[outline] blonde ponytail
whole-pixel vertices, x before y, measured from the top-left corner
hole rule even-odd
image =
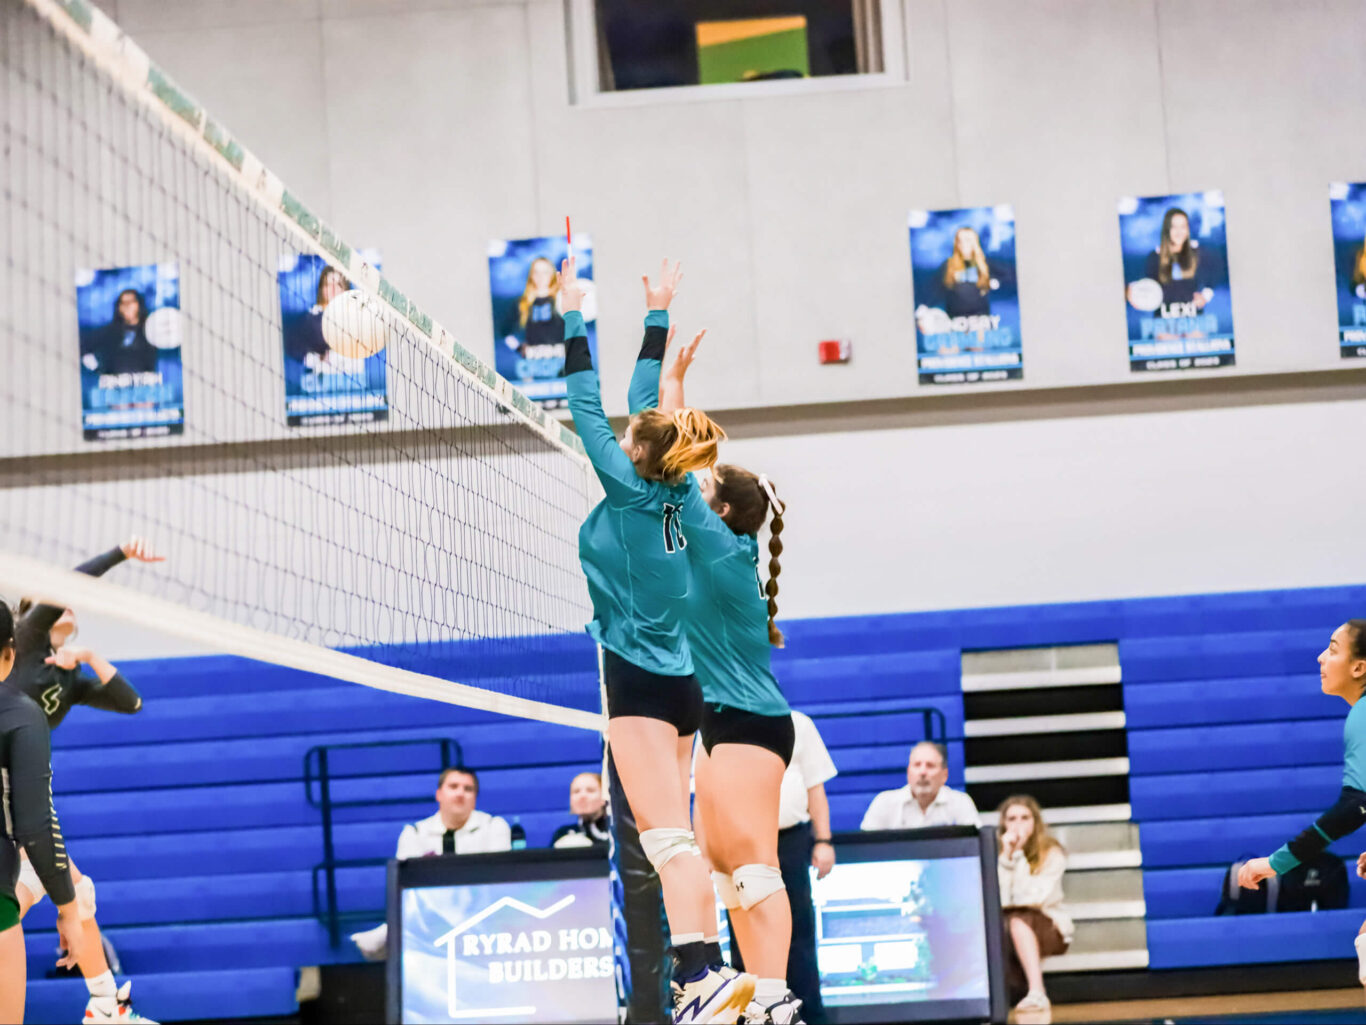
[[[672,484],[679,483],[687,473],[713,466],[717,460],[719,442],[726,438],[724,430],[704,412],[685,406],[668,415],[654,408],[638,414],[632,421],[632,434],[635,441],[645,446],[648,454],[637,466],[638,473],[648,479],[657,479]]]

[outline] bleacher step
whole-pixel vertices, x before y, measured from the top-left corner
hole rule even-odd
[[[1137,902],[1141,904],[1146,900],[1142,870],[1129,868],[1117,869],[1078,870],[1070,867],[1063,879],[1064,894],[1069,908],[1076,904],[1091,902]]]
[[[1043,972],[1048,973],[1089,972],[1142,969],[1149,965],[1149,952],[1141,947],[1128,950],[1099,951],[1088,953],[1069,953],[1045,959],[1043,963]]]
[[[1131,805],[1127,803],[1078,806],[1056,806],[1043,809],[1043,819],[1049,826],[1102,824],[1114,822],[1127,823],[1131,820]],[[995,809],[979,811],[979,822],[981,826],[995,828],[998,824]]]
[[[1071,855],[1087,852],[1136,850],[1140,847],[1138,827],[1131,822],[1093,822],[1060,824],[1053,830],[1054,834]]]
[[[289,967],[259,968],[140,974],[134,977],[133,996],[136,1009],[150,1018],[160,1021],[193,1020],[216,1020],[228,1013],[234,1018],[283,1017],[297,1014],[296,971]],[[84,982],[76,978],[58,979],[30,978],[26,994],[26,1020],[32,1022],[73,1022],[81,1020],[88,997]]]
[[[1146,911],[1144,900],[1075,901],[1069,898],[1065,905],[1065,909],[1075,922],[1138,919],[1144,918]]]

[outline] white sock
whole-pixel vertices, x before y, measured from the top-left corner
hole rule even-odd
[[[703,942],[708,943],[719,943],[719,932],[718,934],[703,937]]]
[[[85,981],[89,992],[92,997],[117,997],[117,985],[112,971],[106,969],[104,973],[94,978],[86,978]]]
[[[761,978],[757,979],[754,998],[761,1006],[767,1007],[780,1001],[785,997],[788,991],[788,987],[785,979]]]
[[[1366,934],[1361,934],[1356,937],[1354,943],[1358,958],[1359,966],[1359,979],[1366,985]]]
[[[676,947],[680,947],[686,944],[694,942],[703,942],[704,938],[702,932],[694,932],[692,933],[677,934],[671,936],[672,945]]]

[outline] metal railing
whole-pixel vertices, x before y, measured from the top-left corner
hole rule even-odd
[[[385,775],[377,772],[351,773],[338,772],[334,757],[338,752],[355,750],[431,746],[438,747],[440,760],[432,772],[464,763],[461,745],[453,738],[430,737],[406,740],[312,746],[305,754],[303,774],[307,803],[320,810],[323,835],[323,860],[315,865],[312,872],[312,897],[314,917],[327,926],[330,944],[335,948],[340,945],[341,921],[373,917],[376,909],[365,909],[342,912],[338,905],[336,872],[340,868],[366,867],[387,864],[388,856],[364,858],[337,859],[334,833],[334,810],[345,808],[410,804],[426,795],[416,794],[410,797],[335,800],[332,794],[333,782]],[[320,893],[320,875],[325,882]]]

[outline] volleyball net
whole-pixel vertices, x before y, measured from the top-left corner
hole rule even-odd
[[[8,0],[0,5],[0,118],[3,122],[0,296],[0,592],[12,602],[23,595],[122,619],[218,651],[278,663],[390,690],[594,729],[601,711],[593,657],[582,630],[591,613],[577,558],[577,531],[598,489],[574,435],[494,373],[383,275],[381,255],[349,245],[96,8],[80,0]],[[73,572],[75,565],[136,535],[146,538],[166,562],[121,566],[99,579]]]

